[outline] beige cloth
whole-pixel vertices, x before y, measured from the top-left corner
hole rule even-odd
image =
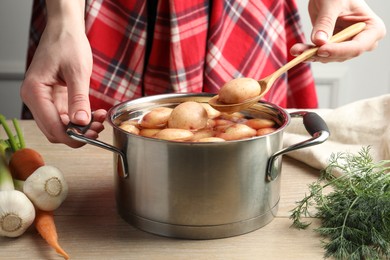
[[[361,150],[363,146],[371,146],[371,154],[374,160],[390,159],[390,94],[377,97],[358,101],[333,109],[323,109],[311,110],[321,116],[327,124],[330,131],[330,138],[322,144],[294,151],[286,154],[313,167],[319,169],[325,168],[332,153],[343,152],[347,152],[356,153]],[[289,146],[310,137],[299,118],[292,118],[290,125],[286,129],[284,136],[284,147]],[[287,110],[291,112],[295,110]]]

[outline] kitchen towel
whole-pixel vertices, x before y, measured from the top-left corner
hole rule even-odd
[[[370,146],[372,156],[374,161],[390,159],[390,95],[385,95],[357,101],[334,109],[325,109],[307,110],[316,113],[322,117],[327,124],[330,132],[330,138],[322,144],[294,151],[287,154],[289,156],[305,163],[317,169],[323,169],[328,165],[330,157],[332,153],[346,152],[355,153],[361,151],[362,147]],[[299,118],[292,118],[290,124],[285,130],[283,143],[285,148],[310,137]],[[288,109],[288,112],[293,112],[293,109]]]

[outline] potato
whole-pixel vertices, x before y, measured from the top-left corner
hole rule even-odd
[[[140,131],[137,127],[137,126],[127,123],[123,124],[122,123],[119,127],[123,130],[129,133],[130,133],[138,135]]]
[[[221,138],[217,137],[204,137],[206,138],[202,138],[196,141],[200,142],[224,142],[225,140]]]
[[[165,128],[158,132],[154,137],[160,139],[174,141],[185,141],[189,140],[193,138],[193,134],[191,131],[184,129],[169,128]]]
[[[187,101],[180,104],[175,107],[172,112],[168,120],[168,128],[174,128],[192,130],[197,130],[205,128],[207,126],[208,116],[206,109],[198,102],[191,101]]]
[[[221,112],[215,109],[208,104],[206,103],[199,103],[206,109],[208,116],[208,118],[211,119],[215,118],[221,115]]]
[[[132,119],[121,122],[120,126],[128,125],[132,125],[137,126],[139,125],[138,120],[130,120]]]
[[[271,127],[267,127],[269,128],[262,128],[257,130],[257,134],[255,135],[259,136],[262,136],[268,134],[269,134],[276,131],[278,129]]]
[[[214,125],[217,126],[222,126],[229,125],[229,126],[234,124],[234,122],[230,120],[225,119],[221,119],[217,118],[218,119],[214,119]]]
[[[235,124],[226,129],[227,130],[223,133],[220,133],[217,137],[227,140],[236,140],[253,137],[254,136],[256,136],[257,131],[254,129],[244,124]]]
[[[252,128],[257,130],[257,129],[273,127],[275,124],[276,123],[272,120],[263,118],[253,118],[255,119],[251,119],[247,120],[245,124]]]
[[[160,131],[162,130],[160,129],[145,128],[140,130],[139,135],[146,137],[153,137]]]
[[[230,81],[224,84],[220,90],[218,94],[219,96],[218,100],[223,103],[229,104],[240,103],[248,99],[253,98],[257,96],[261,93],[261,88],[259,84],[256,80],[249,78],[238,78]]]
[[[214,119],[208,119],[206,128],[210,128],[211,129],[215,127],[216,123]]]
[[[194,141],[198,141],[200,139],[212,137],[215,135],[215,131],[211,129],[204,129],[194,132],[194,135],[192,139],[190,140]]]
[[[142,136],[171,141],[202,142],[216,142],[238,140],[269,134],[277,130],[278,126],[272,119],[262,118],[252,118],[240,112],[229,114],[217,111],[207,104],[193,101],[189,101],[179,104],[175,108],[161,107],[155,108],[146,113],[141,120],[132,119],[123,121],[119,126],[125,131]]]
[[[214,119],[214,127],[213,127],[215,131],[220,132],[224,132],[226,129],[235,124],[235,123],[229,120],[224,119],[220,119],[216,118],[218,119]]]
[[[235,122],[239,122],[243,120],[248,120],[246,119],[244,114],[240,112],[235,112],[230,114],[226,113],[221,113],[221,116],[218,118],[228,120]]]
[[[173,110],[172,108],[164,107],[153,108],[149,113],[145,114],[141,121],[141,126],[144,128],[149,128],[153,129],[158,128],[164,128],[166,125],[171,114]]]

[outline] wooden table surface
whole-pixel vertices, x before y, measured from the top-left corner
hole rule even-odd
[[[25,135],[27,146],[38,150],[44,157],[47,164],[53,165],[62,170],[69,184],[69,194],[67,199],[55,213],[55,219],[60,243],[73,259],[212,259],[308,259],[312,260],[323,259],[323,250],[321,246],[320,238],[312,229],[318,226],[318,220],[312,219],[313,223],[308,230],[298,230],[291,228],[290,211],[295,207],[295,202],[303,198],[304,194],[308,192],[307,185],[318,178],[318,171],[288,157],[284,156],[282,169],[281,198],[277,215],[271,223],[255,231],[242,235],[229,238],[210,240],[186,240],[167,238],[147,233],[134,228],[126,222],[117,214],[114,195],[113,170],[113,157],[111,152],[89,145],[77,149],[73,149],[61,144],[50,144],[32,121],[20,121],[21,125]],[[63,259],[58,255],[46,244],[33,227],[17,239],[0,238],[0,259]],[[101,135],[100,139],[112,144],[112,131],[108,126]]]

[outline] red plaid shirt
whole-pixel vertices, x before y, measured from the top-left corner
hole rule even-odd
[[[109,108],[116,103],[144,96],[172,92],[207,92],[216,93],[225,82],[238,77],[248,77],[259,79],[268,75],[290,60],[289,50],[294,43],[304,41],[304,39],[296,4],[293,0],[234,1],[224,0],[158,1],[153,32],[148,34],[148,26],[152,26],[148,1],[124,0],[111,1],[105,0],[89,0],[86,5],[86,30],[92,49],[94,62],[90,85],[90,96],[92,109]],[[265,99],[282,107],[311,108],[317,107],[317,100],[314,82],[309,64],[300,64],[277,80]],[[34,5],[30,38],[28,64],[32,58],[45,24],[44,1],[35,0]],[[152,48],[147,48],[148,43]]]

